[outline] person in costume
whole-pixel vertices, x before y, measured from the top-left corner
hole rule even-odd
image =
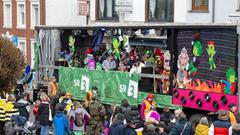
[[[186,48],[183,48],[181,51],[181,52],[178,58],[178,69],[179,67],[177,74],[177,83],[179,88],[185,88],[186,86],[186,84],[188,80],[187,77],[188,79],[187,69],[188,71],[188,63],[189,59]]]
[[[208,61],[210,68],[210,70],[216,69],[216,65],[215,58],[217,52],[216,51],[215,46],[215,42],[211,41],[208,42],[208,47],[206,49],[207,53],[209,57],[209,61]]]
[[[146,67],[150,67],[154,66],[154,62],[155,62],[153,55],[152,57],[152,52],[150,50],[146,50],[143,57],[144,62]]]
[[[90,104],[93,97],[93,96],[97,96],[97,91],[98,89],[95,85],[94,87],[93,85],[92,90],[89,90],[86,95],[85,101],[85,105],[87,109],[88,108]]]
[[[164,52],[164,69],[162,75],[170,76],[170,64],[171,56],[169,51],[165,51],[167,52]],[[169,79],[163,79],[163,94],[169,94],[170,79],[169,81]]]
[[[144,101],[142,102],[141,107],[141,116],[143,120],[145,120],[146,114],[150,112],[151,111],[151,107],[156,105],[155,101],[153,100],[154,98],[154,94],[150,93]]]
[[[237,85],[236,82],[237,78],[236,75],[236,71],[234,69],[230,68],[229,68],[226,73],[226,79],[228,80],[220,80],[220,82],[221,82],[225,85],[224,88],[224,94],[234,94],[236,93],[236,89]]]

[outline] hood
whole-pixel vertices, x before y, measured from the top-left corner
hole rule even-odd
[[[203,124],[199,124],[198,126],[198,130],[201,132],[206,131],[204,130],[208,130],[208,126]]]
[[[122,122],[124,121],[116,120],[117,121],[113,122],[111,126],[114,127],[116,127],[124,123]]]
[[[61,117],[65,114],[63,112],[57,112],[56,117]]]
[[[18,103],[20,102],[14,104],[15,109],[16,108],[23,108],[29,105],[28,103]]]

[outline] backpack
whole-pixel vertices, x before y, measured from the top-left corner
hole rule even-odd
[[[98,102],[94,102],[96,103],[91,104],[89,108],[90,114],[92,116],[99,116],[100,108],[100,104]]]
[[[75,112],[75,117],[74,122],[77,127],[79,127],[83,126],[84,122],[84,118],[82,113],[80,112]]]
[[[14,135],[15,134],[14,125],[13,121],[9,120],[11,121],[6,121],[4,126],[5,134],[8,135]]]

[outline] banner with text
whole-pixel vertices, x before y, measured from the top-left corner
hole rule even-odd
[[[122,98],[123,99],[128,99],[128,101],[132,104],[137,104],[138,100],[137,101],[138,95],[138,79],[139,81],[138,75],[134,75],[130,77],[128,73],[118,72],[107,71],[91,70],[78,68],[60,67],[59,72],[59,81],[61,90],[67,91],[72,93],[76,99],[84,99],[85,97],[86,92],[91,89],[93,85],[97,86],[98,90],[97,89],[98,100],[99,100],[104,103],[121,103]]]

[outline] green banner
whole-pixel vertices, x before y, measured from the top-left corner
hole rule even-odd
[[[73,97],[84,101],[86,95],[86,91],[92,88],[95,84],[98,88],[97,95],[98,93],[98,100],[103,103],[108,104],[112,103],[121,104],[121,99],[127,99],[130,104],[141,104],[147,96],[149,94],[142,92],[138,92],[138,79],[139,81],[138,75],[135,74],[129,78],[129,74],[124,72],[109,71],[95,70],[82,69],[80,68],[60,67],[59,72],[59,81],[61,90],[70,92],[75,96]],[[155,94],[155,99],[157,106],[161,108],[167,106],[172,109],[181,108],[172,104],[172,96],[166,95]]]
[[[74,97],[78,99],[81,99],[85,98],[85,95],[87,91],[91,89],[93,85],[97,86],[98,90],[97,92],[98,98],[101,102],[106,103],[115,103],[119,104],[120,103],[122,99],[128,99],[128,101],[132,104],[137,104],[138,102],[137,98],[138,96],[138,75],[134,75],[130,77],[128,73],[110,71],[92,70],[77,68],[61,67],[59,70],[59,76],[60,88],[65,91],[67,91],[73,93]]]

